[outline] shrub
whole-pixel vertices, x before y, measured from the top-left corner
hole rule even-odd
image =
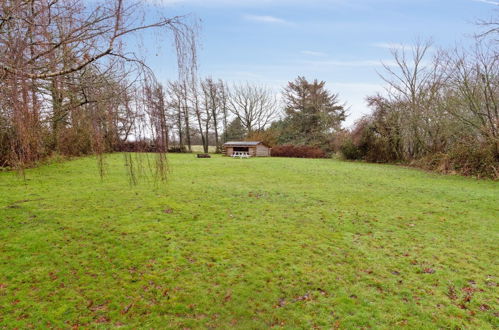
[[[185,147],[173,146],[175,147],[170,147],[168,150],[169,153],[184,153],[186,152],[186,148]]]
[[[460,143],[455,146],[447,153],[438,153],[429,155],[411,163],[414,165],[429,170],[441,173],[460,174],[460,175],[473,176],[480,178],[484,178],[499,179],[499,161],[493,150],[493,146],[487,145],[478,145],[471,143]]]
[[[319,148],[302,145],[298,146],[294,145],[284,145],[280,146],[275,146],[272,150],[271,155],[274,157],[283,157],[304,158],[327,158],[326,154],[323,150]]]
[[[344,158],[350,160],[358,160],[363,158],[363,155],[361,149],[357,146],[355,145],[351,139],[347,139],[340,147],[340,151]]]
[[[114,151],[119,152],[145,152],[152,153],[159,152],[158,148],[153,142],[146,140],[140,140],[138,141],[130,141],[122,142],[116,146],[115,145]],[[186,147],[181,148],[177,146],[173,146],[168,148],[167,152],[172,153],[182,153],[186,152]]]
[[[116,150],[114,151],[125,152],[156,152],[156,148],[155,147],[151,142],[142,140],[138,140],[140,141],[128,141],[124,142],[117,146]]]
[[[63,155],[68,156],[80,156],[87,155],[92,153],[92,141],[89,132],[84,130],[66,128],[60,130],[57,137],[58,141],[58,152]]]

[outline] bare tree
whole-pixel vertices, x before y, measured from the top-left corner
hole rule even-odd
[[[237,117],[246,129],[248,134],[254,131],[258,131],[262,130],[278,117],[278,102],[276,97],[272,92],[272,91],[265,87],[248,84],[234,85],[231,91],[229,101],[229,111]]]
[[[478,21],[477,23],[482,29],[482,31],[476,35],[477,39],[483,39],[488,37],[492,38],[495,42],[499,42],[499,3],[495,11],[495,17],[493,17],[487,20],[483,19]]]
[[[207,78],[201,82],[201,87],[203,91],[203,95],[205,107],[205,111],[209,113],[208,117],[211,119],[214,132],[215,136],[215,144],[217,153],[221,152],[221,148],[219,135],[220,121],[222,121],[226,126],[226,106],[224,96],[225,91],[224,89],[225,87],[222,81],[215,82],[212,78]]]
[[[166,153],[168,149],[168,143],[169,145],[168,137],[167,110],[164,90],[162,85],[158,83],[154,84],[145,84],[145,103],[148,109],[148,114],[151,121],[151,127],[153,131],[153,136],[155,136],[154,147],[155,145],[155,150]]]
[[[21,168],[54,151],[87,152],[87,143],[80,140],[91,139],[91,152],[100,153],[109,150],[121,134],[128,136],[134,126],[130,122],[144,117],[134,115],[130,107],[134,103],[130,97],[129,86],[120,82],[129,81],[131,85],[139,85],[145,80],[154,81],[153,75],[137,55],[126,50],[125,36],[151,29],[159,29],[173,33],[181,70],[190,54],[195,52],[196,29],[183,17],[163,18],[149,24],[142,24],[135,18],[141,2],[126,6],[123,0],[104,1],[88,3],[76,0],[4,0],[0,7],[0,96],[2,101],[1,122],[8,127],[4,136],[0,162]],[[68,151],[68,146],[77,144],[69,142],[79,140],[83,149]],[[114,89],[105,86],[119,86]],[[124,123],[124,116],[130,116]],[[45,138],[46,133],[53,138]],[[115,125],[124,125],[120,129]]]
[[[177,82],[169,82],[168,84],[169,106],[172,110],[175,124],[174,125],[177,129],[179,148],[182,152],[184,149],[184,118],[183,120],[185,114],[184,109],[184,102],[183,93],[180,84]]]
[[[219,87],[218,92],[218,96],[220,107],[220,112],[222,117],[222,121],[224,136],[222,141],[227,142],[227,130],[228,126],[229,104],[229,99],[230,93],[227,85],[223,80],[219,80],[218,83]]]
[[[470,52],[459,51],[455,51],[449,62],[448,68],[448,72],[451,78],[448,86],[449,94],[452,98],[447,111],[467,127],[468,132],[472,132],[482,139],[489,141],[493,147],[495,153],[499,160],[499,58],[495,56],[494,51],[486,47],[482,44],[477,44],[474,50]]]
[[[463,50],[445,51],[437,50],[431,58],[428,54],[430,43],[419,43],[409,52],[397,50],[393,52],[395,61],[395,66],[385,66],[386,72],[382,77],[389,85],[386,96],[379,95],[368,98],[369,105],[373,108],[373,113],[359,121],[351,132],[343,149],[347,157],[356,158],[379,162],[394,161],[410,162],[429,169],[495,178],[499,178],[499,67],[496,43],[479,37],[474,48]]]
[[[392,66],[384,64],[386,74],[379,74],[388,85],[387,91],[391,102],[397,104],[396,110],[401,112],[405,122],[403,126],[402,138],[406,140],[404,144],[406,153],[409,158],[419,157],[429,152],[434,152],[442,147],[441,138],[443,131],[441,125],[442,121],[435,119],[443,113],[439,107],[442,87],[445,83],[445,74],[441,67],[439,54],[433,58],[428,55],[432,45],[432,41],[418,42],[408,51],[404,49],[391,51],[396,65]]]

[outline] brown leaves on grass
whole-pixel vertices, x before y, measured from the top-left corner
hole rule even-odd
[[[264,193],[252,192],[252,191],[248,193],[248,197],[250,197],[254,198],[259,199],[264,196]]]
[[[131,303],[124,308],[121,312],[122,316],[123,315],[127,314],[132,307],[133,307],[134,303],[133,301],[132,303]]]
[[[110,322],[110,318],[106,316],[102,316],[98,317],[95,321],[97,323],[106,323]]]
[[[107,310],[107,306],[108,302],[102,303],[104,304],[94,305],[94,300],[90,300],[87,305],[87,307],[90,311],[95,312],[100,311]]]
[[[473,296],[475,291],[476,291],[474,288],[470,287],[466,287],[461,290],[465,293],[463,300],[462,299],[462,304],[470,302]]]
[[[312,300],[312,296],[309,291],[305,295],[296,297],[295,298],[294,300],[297,301],[308,301]]]
[[[232,298],[232,292],[233,291],[229,290],[224,297],[223,301],[226,302],[230,301]]]
[[[306,294],[300,296],[294,297],[292,302],[298,302],[303,301],[305,301],[303,302],[315,300],[313,299],[318,296],[314,297],[313,293],[309,291],[309,292],[304,293]],[[276,305],[273,306],[273,308],[281,308],[288,304],[288,303],[285,298],[280,298]],[[323,296],[327,296],[327,292],[320,288],[316,288],[318,289],[312,290]]]
[[[280,298],[277,304],[272,307],[275,308],[279,308],[283,307],[287,304],[285,299],[284,298]]]
[[[270,325],[271,328],[278,327],[284,327],[285,325],[285,321],[283,320],[281,320],[277,318],[273,320]]]
[[[310,292],[306,292],[304,295],[296,297],[294,299],[295,302],[302,301],[311,301],[318,296],[316,294],[315,297],[313,293],[309,291]],[[327,296],[328,294],[326,291],[321,288],[316,288],[318,289],[312,290],[312,291],[317,293],[323,296]]]
[[[447,296],[452,300],[456,300],[458,297],[454,286],[452,285],[451,284],[448,288],[448,291]]]
[[[457,301],[455,304],[462,309],[468,309],[468,305],[471,301],[475,292],[483,292],[483,289],[476,288],[468,286],[461,289],[463,295],[460,300],[458,292],[452,284],[448,288],[447,296],[453,301]],[[490,309],[489,305],[483,304],[479,307],[481,311],[486,311]]]
[[[481,304],[483,305],[479,305],[481,306],[479,307],[481,311],[486,311],[490,310],[490,306],[489,306],[485,304]]]

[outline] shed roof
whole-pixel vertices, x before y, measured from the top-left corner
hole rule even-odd
[[[231,141],[227,142],[223,145],[230,146],[254,146],[258,145],[262,143],[261,141]]]

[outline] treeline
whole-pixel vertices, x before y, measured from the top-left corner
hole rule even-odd
[[[115,151],[154,151],[163,155],[168,151],[190,152],[193,145],[201,144],[207,153],[210,145],[220,152],[224,141],[254,139],[263,140],[271,145],[292,143],[320,147],[329,140],[329,135],[338,129],[345,116],[343,106],[338,106],[337,95],[328,93],[323,82],[308,83],[303,77],[289,84],[284,93],[285,104],[284,108],[277,95],[267,87],[247,83],[233,84],[217,79],[198,77],[197,56],[197,23],[186,17],[163,18],[156,20],[147,17],[141,25],[133,18],[141,11],[140,2],[127,6],[123,0],[86,2],[78,1],[6,0],[0,7],[0,166],[22,169],[31,166],[55,153],[70,156],[98,154]],[[152,29],[157,33],[161,31],[171,33],[177,55],[178,79],[161,85],[140,57],[127,45],[128,35],[147,32]],[[164,173],[164,155],[159,162],[158,173]]]
[[[487,29],[477,38],[474,49],[445,51],[434,48],[431,43],[420,42],[409,50],[393,50],[394,64],[386,65],[383,77],[387,86],[386,93],[367,97],[372,113],[358,121],[351,130],[342,129],[342,123],[346,117],[346,106],[325,87],[325,82],[299,77],[285,85],[280,97],[267,87],[247,83],[231,84],[219,79],[199,78],[197,63],[197,23],[187,17],[147,19],[141,24],[134,18],[140,10],[140,3],[126,6],[123,0],[83,2],[76,0],[4,0],[0,6],[0,167],[26,168],[55,153],[72,156],[119,151],[159,152],[155,171],[164,176],[166,151],[191,152],[193,145],[202,145],[205,152],[213,145],[219,153],[225,140],[260,140],[274,147],[277,155],[296,157],[323,157],[339,152],[346,158],[378,162],[411,164],[433,170],[494,178],[499,178],[499,56],[497,50],[498,22],[481,22]],[[126,36],[151,30],[169,32],[177,54],[178,79],[161,85],[140,57],[127,46]]]
[[[21,169],[34,164],[55,152],[66,155],[100,154],[111,151],[134,135],[138,136],[147,134],[163,152],[166,148],[166,129],[163,116],[157,111],[161,101],[155,77],[142,60],[127,44],[133,34],[139,36],[153,30],[155,34],[166,33],[171,34],[177,54],[179,71],[188,71],[195,61],[195,54],[197,30],[196,22],[188,17],[155,18],[148,17],[139,2],[131,4],[122,0],[103,1],[53,0],[3,0],[0,6],[0,165]],[[135,19],[143,14],[143,20]]]
[[[340,151],[349,159],[362,159],[372,162],[400,162],[446,173],[456,173],[481,177],[499,178],[499,60],[496,43],[479,38],[473,49],[446,51],[433,49],[430,42],[419,43],[408,50],[394,50],[393,55],[396,66],[385,66],[383,77],[388,86],[386,95],[377,95],[367,98],[373,112],[358,121],[353,129],[338,137]]]
[[[201,142],[206,153],[209,145],[215,145],[217,152],[221,151],[223,142],[231,140],[260,140],[271,146],[290,144],[305,145],[328,150],[332,134],[340,130],[342,122],[345,118],[345,108],[338,100],[338,95],[330,93],[325,87],[325,82],[314,81],[310,82],[303,77],[299,77],[285,88],[280,101],[273,91],[263,86],[253,85],[249,83],[230,85],[221,80],[215,81],[210,78],[188,83],[176,81],[167,83],[167,88],[160,93],[165,100],[165,116],[169,133],[170,149],[177,151],[192,151],[192,146]]]
[[[207,154],[209,146],[215,146],[217,153],[221,151],[223,142],[230,140],[239,140],[249,138],[256,132],[261,132],[274,120],[278,117],[279,109],[277,99],[273,92],[268,88],[247,83],[230,85],[222,80],[215,80],[211,78],[198,79],[193,75],[187,79],[168,82],[165,88],[159,84],[154,97],[148,98],[157,105],[164,117],[168,133],[169,149],[174,151],[191,152],[193,145],[202,145]]]

